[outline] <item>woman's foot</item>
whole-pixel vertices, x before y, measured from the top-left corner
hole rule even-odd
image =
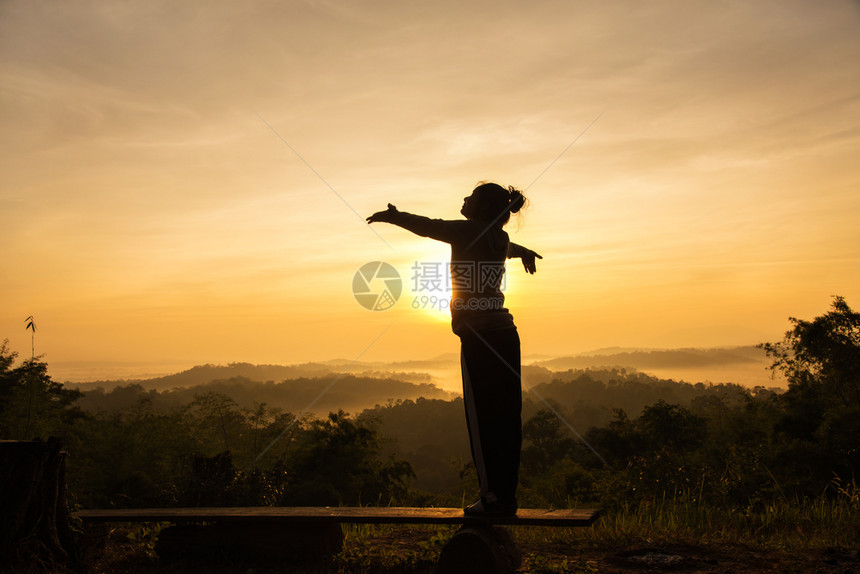
[[[480,497],[478,500],[464,509],[464,514],[472,516],[514,516],[517,511],[517,503],[516,499],[509,501],[504,501],[500,500],[489,502]]]

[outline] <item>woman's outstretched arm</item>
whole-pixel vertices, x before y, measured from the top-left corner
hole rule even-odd
[[[507,258],[520,258],[527,273],[532,274],[536,273],[536,259],[542,259],[542,256],[531,250],[510,241],[508,245]]]
[[[427,237],[452,244],[458,237],[464,221],[450,221],[438,219],[431,219],[426,217],[399,211],[394,205],[389,203],[387,210],[375,213],[367,218],[367,223],[382,222],[394,224],[420,236]]]

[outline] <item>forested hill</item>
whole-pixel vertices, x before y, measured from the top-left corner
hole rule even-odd
[[[416,399],[420,397],[435,399],[453,399],[452,394],[442,390],[430,383],[414,383],[390,377],[376,378],[368,376],[340,375],[331,373],[325,376],[292,378],[276,383],[272,381],[263,382],[244,377],[210,380],[203,384],[166,390],[148,389],[138,382],[115,387],[109,391],[99,388],[85,391],[77,404],[86,412],[113,411],[130,408],[145,400],[157,411],[165,411],[192,403],[199,397],[212,393],[229,397],[241,408],[250,409],[264,403],[270,408],[276,408],[286,412],[299,413],[306,409],[319,416],[341,409],[353,413],[398,399]]]
[[[593,428],[603,428],[618,420],[620,410],[631,420],[638,419],[647,408],[656,404],[676,405],[686,412],[704,413],[718,405],[725,409],[742,408],[755,396],[764,401],[766,397],[779,395],[783,391],[760,389],[751,390],[739,385],[676,382],[621,368],[555,372],[539,367],[526,367],[523,376],[537,382],[532,387],[524,386],[522,418],[526,434],[546,422],[547,416],[554,425],[557,415],[583,436]],[[411,462],[417,476],[415,487],[431,491],[454,490],[461,480],[459,475],[469,458],[469,448],[463,412],[463,400],[406,400],[369,409],[360,415],[360,420],[375,421],[382,435],[397,439],[391,446],[395,455]],[[564,429],[557,439],[571,440],[574,436]]]
[[[550,382],[566,371],[615,368],[644,372],[659,378],[690,382],[735,383],[748,387],[765,386],[786,387],[784,378],[773,379],[764,349],[748,346],[727,348],[658,350],[609,348],[581,354],[552,358],[544,356],[523,357],[525,383],[529,386]],[[460,392],[459,362],[455,353],[422,360],[391,362],[362,362],[335,360],[287,365],[236,363],[224,365],[201,365],[170,375],[145,378],[102,380],[88,379],[94,382],[65,382],[66,387],[86,391],[101,388],[108,392],[116,387],[137,384],[148,390],[170,390],[182,387],[192,387],[239,378],[262,382],[277,382],[302,378],[322,378],[336,376],[342,373],[378,379],[388,378],[416,384],[433,384],[447,391]]]
[[[133,383],[148,389],[169,390],[181,387],[191,387],[208,384],[214,381],[221,381],[239,378],[263,382],[276,382],[300,378],[333,377],[346,370],[375,378],[391,378],[403,381],[420,384],[431,383],[431,375],[421,372],[398,372],[381,369],[375,365],[365,364],[345,364],[335,360],[326,362],[307,363],[292,365],[258,365],[247,363],[231,363],[227,365],[201,365],[175,374],[154,378],[126,380],[105,380],[83,383],[66,383],[66,385],[84,391],[100,388],[108,390],[118,386],[126,386]]]
[[[716,397],[732,405],[740,404],[751,390],[736,384],[691,383],[675,381],[621,368],[607,369],[573,369],[563,372],[538,373],[533,379],[537,382],[524,390],[525,404],[531,403],[537,408],[545,408],[543,400],[550,401],[569,414],[579,427],[586,429],[607,424],[615,417],[619,408],[632,417],[638,417],[645,408],[660,401],[688,408],[711,397]],[[768,388],[769,392],[782,392],[776,386]],[[532,367],[523,371],[527,373],[539,367]]]
[[[299,412],[307,408],[319,416],[342,409],[354,413],[398,400],[434,399],[449,400],[457,395],[436,385],[435,376],[419,370],[445,367],[448,357],[423,362],[342,364],[338,361],[292,365],[257,365],[246,363],[198,366],[169,376],[131,381],[118,380],[68,385],[85,393],[78,405],[90,412],[124,409],[134,405],[143,397],[156,409],[165,410],[190,403],[198,396],[210,393],[225,395],[242,408],[252,408],[263,403],[286,412]],[[613,409],[620,408],[635,416],[646,406],[658,400],[685,405],[702,392],[702,388],[676,380],[644,373],[636,368],[682,366],[701,367],[714,364],[751,366],[760,368],[762,386],[781,386],[769,378],[761,362],[761,350],[750,347],[729,349],[656,351],[607,350],[604,354],[569,357],[533,363],[523,367],[523,385],[527,400],[540,401],[540,397],[551,399],[578,413],[578,418],[589,425],[601,425],[611,420]],[[623,367],[599,368],[569,366],[578,364],[593,365],[602,361]]]
[[[699,349],[693,348],[642,350],[638,349],[632,350],[616,348],[603,349],[589,353],[534,362],[533,364],[557,370],[562,369],[582,368],[602,365],[607,366],[628,366],[643,370],[650,368],[666,368],[699,367],[718,365],[769,363],[766,354],[763,350],[753,346]]]
[[[663,379],[643,373],[618,368],[575,370],[556,372],[538,367],[525,367],[523,379],[530,378],[535,384],[523,386],[523,420],[527,421],[539,411],[551,408],[562,415],[578,430],[584,432],[591,428],[604,426],[617,417],[619,409],[631,418],[638,418],[648,406],[662,402],[696,410],[717,400],[731,407],[742,405],[750,396],[780,394],[783,390],[775,388],[751,390],[736,384],[689,383]],[[381,421],[383,432],[397,437],[400,445],[406,451],[427,449],[428,445],[438,452],[446,450],[445,443],[458,444],[461,450],[467,447],[467,442],[452,439],[449,427],[455,427],[455,433],[461,433],[463,425],[462,401],[459,397],[455,400],[403,400],[369,409],[361,415]]]
[[[783,376],[768,369],[772,362],[764,349],[754,346],[699,349],[695,348],[669,349],[633,349],[611,348],[570,356],[530,362],[532,366],[554,371],[573,369],[620,367],[637,370],[662,378],[689,382],[736,383],[747,387],[774,386],[785,388],[787,384]]]

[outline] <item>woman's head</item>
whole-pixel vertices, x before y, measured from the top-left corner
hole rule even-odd
[[[520,191],[511,186],[506,188],[494,183],[481,183],[473,191],[471,195],[465,198],[461,213],[468,219],[472,219],[494,224],[503,225],[509,221],[511,213],[517,213],[525,205],[526,199]]]

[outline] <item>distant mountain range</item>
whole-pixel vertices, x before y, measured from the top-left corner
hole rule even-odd
[[[141,379],[126,379],[104,380],[82,383],[66,383],[81,390],[100,388],[107,389],[135,382],[147,389],[166,390],[198,386],[213,382],[240,378],[260,382],[279,382],[291,379],[329,377],[349,373],[374,378],[389,378],[416,384],[429,384],[433,380],[430,374],[414,371],[409,372],[381,369],[383,365],[361,364],[353,365],[347,370],[348,361],[341,366],[340,361],[335,360],[330,362],[308,363],[293,365],[258,365],[247,363],[231,363],[227,365],[202,365],[170,375]]]
[[[447,399],[456,395],[460,389],[458,355],[451,353],[424,360],[389,362],[358,362],[336,359],[329,361],[287,365],[258,365],[247,363],[233,363],[225,365],[201,365],[174,374],[143,379],[124,379],[65,384],[88,393],[85,401],[91,409],[116,408],[116,403],[133,402],[142,394],[148,393],[160,403],[173,404],[193,400],[195,394],[213,391],[236,397],[246,407],[262,401],[289,410],[303,409],[323,393],[314,405],[316,411],[341,408],[355,411],[392,400],[424,398]],[[576,372],[591,369],[621,369],[640,372],[667,380],[695,383],[735,383],[743,386],[785,387],[784,379],[774,378],[767,368],[771,362],[762,349],[748,346],[744,347],[701,349],[637,349],[607,348],[569,356],[550,358],[539,356],[524,358],[523,378],[526,388],[561,380],[570,380]]]
[[[83,389],[84,395],[77,404],[87,411],[115,411],[133,407],[143,400],[157,410],[163,411],[192,403],[197,397],[212,393],[229,397],[241,408],[252,409],[261,404],[295,413],[310,412],[319,416],[342,409],[354,413],[398,400],[415,400],[421,398],[449,400],[457,396],[429,383],[413,383],[389,377],[356,376],[351,374],[330,374],[322,376],[289,378],[278,382],[254,380],[244,376],[235,376],[227,378],[215,378],[203,383],[159,389],[150,386],[148,381],[131,382],[106,390],[102,387]],[[200,380],[180,374],[170,379],[173,383]],[[212,367],[210,373],[214,375],[218,369]]]
[[[228,384],[252,385],[266,384],[268,388],[279,388],[277,402],[293,408],[303,401],[312,400],[312,388],[338,377],[363,382],[342,398],[347,403],[343,406],[372,406],[390,399],[427,398],[442,398],[460,391],[459,358],[456,353],[448,353],[428,359],[390,362],[359,362],[340,359],[291,365],[256,365],[249,363],[232,363],[225,365],[200,365],[174,374],[140,379],[120,379],[66,384],[84,391],[99,389],[106,393],[117,387],[135,384],[147,391],[154,390],[159,392]],[[773,377],[767,367],[772,363],[761,348],[748,346],[704,349],[631,349],[615,347],[562,357],[549,357],[538,355],[523,358],[523,377],[527,387],[560,379],[569,379],[569,371],[615,368],[638,371],[666,379],[687,382],[736,383],[748,387],[761,386],[774,387],[785,386],[785,380]],[[296,388],[287,394],[294,395],[295,400],[286,398],[284,383],[289,382]],[[358,389],[370,380],[377,381],[366,389]],[[299,393],[296,385],[300,379],[305,390]],[[337,383],[343,389],[349,385]]]
[[[582,368],[597,366],[616,366],[633,367],[639,370],[646,370],[653,367],[660,368],[700,367],[711,365],[730,365],[760,363],[767,360],[764,351],[756,347],[746,346],[747,347],[700,349],[643,350],[612,348],[593,351],[589,353],[534,362],[532,364],[557,370],[561,369]]]
[[[770,387],[783,387],[787,384],[782,377],[771,372],[768,367],[773,363],[763,350],[754,346],[699,349],[694,348],[674,349],[637,349],[607,348],[576,355],[532,362],[532,366],[556,371],[595,368],[608,368],[617,367],[632,369],[662,378],[689,382],[734,383],[749,387],[761,386]]]

